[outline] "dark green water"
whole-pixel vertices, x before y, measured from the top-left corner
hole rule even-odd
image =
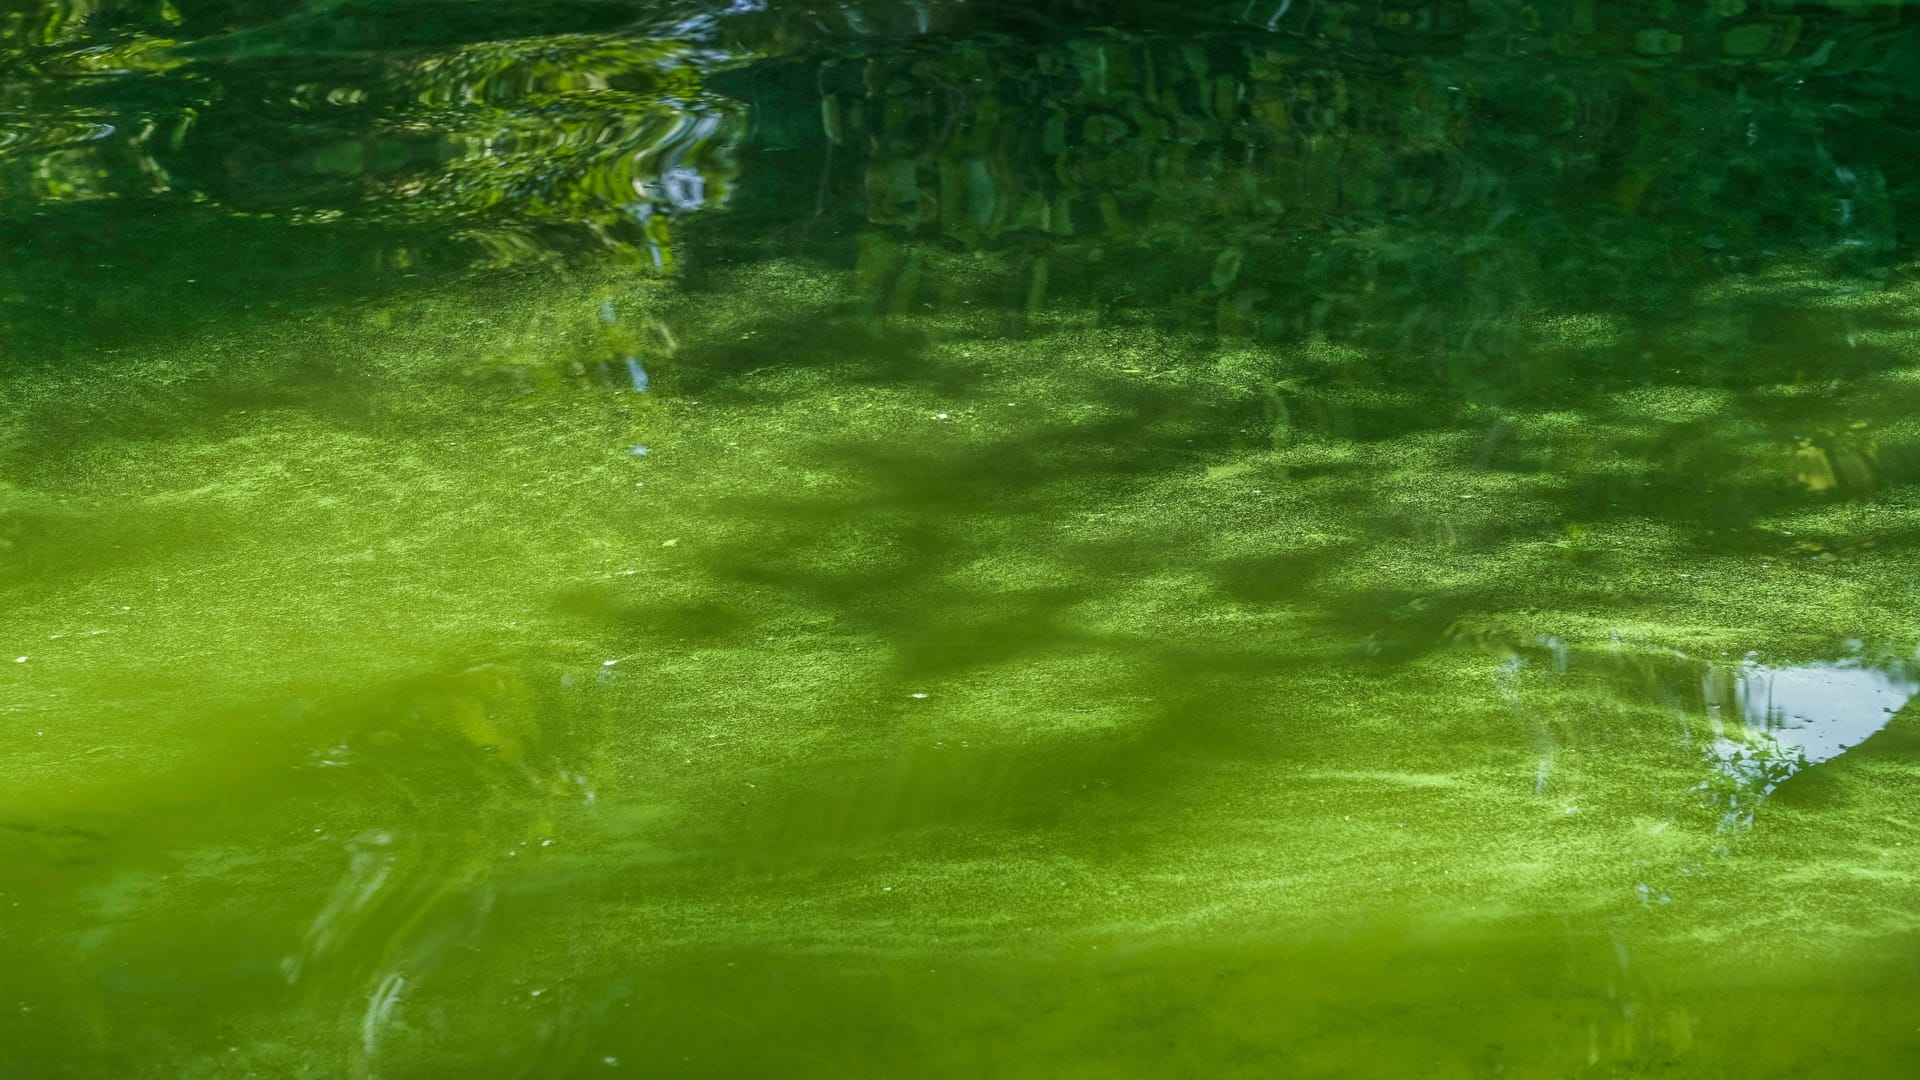
[[[624,0],[7,0],[0,7],[0,1077],[1900,1077],[1920,1053],[1920,489],[1920,8],[1894,0],[1573,3]]]

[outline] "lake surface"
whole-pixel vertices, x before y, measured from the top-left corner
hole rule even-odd
[[[1007,0],[11,0],[0,12],[0,1074],[9,1077],[1744,1077],[1904,1075],[1920,1052],[1920,270],[1920,9],[1907,3]]]

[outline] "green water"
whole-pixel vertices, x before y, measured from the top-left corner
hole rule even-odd
[[[9,0],[0,10],[0,1077],[1894,1077],[1920,1055],[1920,524],[1920,91],[1920,9],[1905,3],[1081,2],[582,0]]]

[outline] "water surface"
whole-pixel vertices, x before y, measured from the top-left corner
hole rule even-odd
[[[1920,45],[1909,4],[1000,3],[569,0],[20,0],[0,17],[0,1072],[29,1077],[825,1076],[1895,1076],[1920,1048],[1919,792],[1920,286],[1904,237],[1915,206]]]

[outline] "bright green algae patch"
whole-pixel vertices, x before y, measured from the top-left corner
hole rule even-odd
[[[1827,309],[1799,302],[1808,276],[1759,276],[1679,326],[1636,328],[1582,313],[1540,313],[1523,330],[1543,366],[1717,348],[1712,371],[1494,395],[1453,388],[1441,363],[1325,342],[1278,348],[1077,314],[972,314],[964,277],[918,316],[850,315],[841,276],[780,263],[683,286],[624,276],[483,281],[368,306],[287,315],[6,383],[0,902],[9,905],[0,1052],[30,1075],[281,1076],[580,1075],[618,1068],[683,1075],[1676,1075],[1880,1072],[1914,1052],[1917,790],[1910,705],[1872,745],[1809,768],[1740,825],[1697,691],[1707,664],[1836,660],[1901,664],[1913,654],[1920,387],[1903,284]],[[1790,333],[1753,332],[1768,303],[1796,309]],[[1844,350],[1871,350],[1844,383],[1821,375]],[[650,392],[635,394],[622,354],[648,365]]]

